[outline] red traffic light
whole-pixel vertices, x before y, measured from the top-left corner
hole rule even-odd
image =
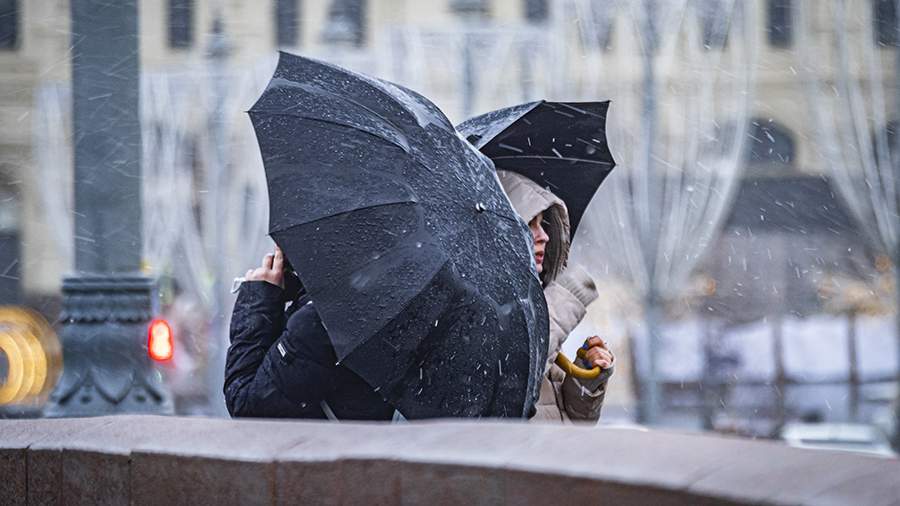
[[[174,348],[173,334],[170,326],[164,319],[156,319],[151,322],[149,326],[148,339],[148,355],[154,360],[162,362],[170,360],[173,356]]]

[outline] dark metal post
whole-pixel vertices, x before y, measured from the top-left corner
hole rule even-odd
[[[787,395],[788,381],[784,359],[784,328],[785,308],[787,303],[788,269],[789,254],[787,242],[783,233],[778,233],[777,240],[773,245],[773,267],[776,277],[774,282],[777,289],[777,296],[768,298],[770,305],[767,312],[772,318],[772,323],[775,383],[776,397],[776,430],[780,430],[787,421]]]
[[[721,379],[719,364],[721,361],[714,347],[720,342],[714,343],[712,334],[711,323],[709,319],[704,319],[704,326],[702,351],[703,369],[701,375],[699,396],[700,400],[700,419],[704,430],[710,431],[714,429],[714,422],[717,398],[721,399],[723,393],[720,387]]]
[[[660,225],[662,217],[652,211],[645,218],[648,223],[641,241],[644,245],[649,257],[644,259],[648,266],[650,285],[649,292],[645,299],[645,319],[648,342],[648,360],[646,388],[641,397],[642,408],[640,412],[643,423],[652,424],[658,422],[662,408],[662,387],[658,372],[659,350],[661,346],[660,328],[663,315],[664,300],[656,285],[655,260],[659,244]],[[643,149],[641,162],[648,174],[644,181],[648,187],[643,189],[653,207],[662,205],[661,193],[664,180],[655,173],[653,157],[653,147],[655,143],[657,107],[655,68],[655,60],[657,40],[656,0],[643,0],[643,23],[639,26],[644,47],[643,56],[642,135]]]
[[[45,410],[45,416],[87,416],[129,412],[172,413],[172,402],[147,353],[148,323],[157,310],[155,281],[140,275],[142,251],[141,222],[141,138],[139,118],[139,49],[137,0],[71,0],[75,231],[75,274],[63,280],[63,316],[61,334],[65,368]]]
[[[468,118],[473,114],[474,108],[476,89],[476,74],[474,70],[473,53],[473,35],[471,32],[472,28],[469,26],[464,27],[463,54],[463,66],[462,73],[463,95],[462,109],[463,117]]]
[[[226,157],[226,150],[228,146],[226,101],[228,93],[227,87],[228,77],[227,66],[230,49],[225,32],[221,9],[214,11],[213,29],[209,39],[207,54],[214,107],[208,119],[208,125],[211,143],[210,158],[208,167],[209,189],[207,196],[209,242],[213,245],[210,255],[213,273],[211,329],[208,345],[207,383],[209,395],[209,414],[226,417],[225,400],[222,386],[224,381],[226,353],[228,342],[228,314],[226,306],[226,286],[223,279],[227,275],[223,256],[220,252],[225,251],[225,231],[221,221],[222,214],[228,205],[227,184],[231,177]]]
[[[783,321],[783,314],[780,312],[773,317],[773,346],[775,365],[776,413],[776,425],[779,429],[785,424],[787,417],[786,397],[787,391],[787,378],[784,364]]]
[[[662,345],[661,325],[664,314],[663,300],[654,293],[645,298],[644,319],[646,327],[647,361],[645,387],[641,393],[639,416],[641,423],[653,424],[658,422],[662,413],[662,382],[659,372],[659,352]]]
[[[456,13],[463,24],[463,41],[462,53],[463,65],[461,70],[462,90],[462,111],[463,117],[469,117],[473,114],[475,103],[475,97],[477,85],[477,78],[474,66],[474,52],[475,38],[473,25],[477,24],[483,17],[487,9],[487,2],[483,0],[452,0],[449,7]]]
[[[848,379],[849,387],[849,399],[850,421],[855,422],[859,422],[860,392],[860,378],[858,362],[857,342],[856,333],[856,312],[854,308],[847,312],[847,348],[849,363]]]
[[[897,241],[894,245],[893,258],[893,264],[895,277],[896,315],[896,335],[897,361],[896,382],[898,387],[895,401],[895,428],[892,437],[892,444],[895,449],[900,447],[900,234],[898,234]],[[900,0],[894,0],[894,10],[896,27],[895,40],[895,71],[894,75],[895,105],[895,118],[900,111]],[[900,209],[900,135],[895,133],[892,162],[894,173],[895,199],[895,209]]]
[[[900,450],[900,238],[898,238],[898,242],[895,246],[894,258],[895,290],[895,296],[897,300],[896,315],[895,314],[896,322],[897,368],[895,381],[897,385],[897,389],[894,401],[894,432],[891,436],[892,447],[897,450]],[[895,171],[895,184],[900,185],[900,156],[898,156],[894,165]],[[898,64],[900,64],[900,47],[898,49]],[[898,81],[896,85],[900,86],[900,75],[897,76]],[[897,196],[900,201],[900,191]],[[898,209],[900,209],[900,202],[898,202]],[[900,74],[900,68],[896,71]],[[900,153],[900,151],[895,151],[895,153]]]

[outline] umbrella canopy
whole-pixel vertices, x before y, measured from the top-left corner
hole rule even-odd
[[[526,417],[535,402],[546,356],[548,327],[547,309],[533,265],[531,236],[503,194],[489,161],[460,137],[441,111],[427,99],[402,87],[318,61],[281,53],[273,78],[249,113],[261,150],[268,183],[270,206],[270,234],[289,258],[322,319],[340,362],[358,374],[407,418],[459,416]]]
[[[606,135],[606,116],[610,102],[557,102],[537,101],[497,110],[469,119],[457,126],[458,131],[471,143],[494,162],[496,168],[517,172],[548,188],[565,202],[568,209],[573,239],[584,212],[599,186],[616,165],[608,147]]]

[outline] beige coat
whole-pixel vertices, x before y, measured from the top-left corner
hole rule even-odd
[[[568,214],[565,205],[557,196],[525,177],[515,173],[501,170],[497,173],[501,183],[517,213],[528,223],[540,213],[544,213],[545,228],[550,238],[545,256],[543,279],[545,286],[544,294],[548,305],[550,320],[548,359],[533,420],[572,421],[595,422],[599,417],[605,394],[605,387],[613,368],[603,372],[599,378],[587,384],[568,376],[554,363],[556,356],[565,340],[586,314],[586,306],[597,297],[597,290],[589,275],[581,269],[575,268],[564,269],[568,256],[570,242]]]

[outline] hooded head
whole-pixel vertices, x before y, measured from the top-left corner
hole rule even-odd
[[[517,213],[526,223],[530,223],[536,216],[543,213],[543,227],[549,237],[545,252],[541,280],[546,285],[553,281],[562,271],[565,266],[568,257],[570,245],[570,227],[567,208],[562,200],[530,179],[514,172],[503,170],[498,170],[497,175],[504,190]]]

